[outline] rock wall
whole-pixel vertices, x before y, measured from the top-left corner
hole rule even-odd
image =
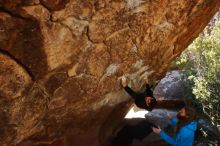
[[[124,73],[131,80],[130,85],[135,89],[139,89],[144,78],[148,78],[150,83],[154,84],[164,76],[170,64],[203,29],[220,6],[220,0],[0,0],[0,120],[0,145],[18,145],[22,146],[39,145],[50,145],[99,146],[108,136],[113,128],[123,117],[129,107],[129,97],[121,88],[119,82],[120,78]],[[109,126],[103,127],[108,122]]]

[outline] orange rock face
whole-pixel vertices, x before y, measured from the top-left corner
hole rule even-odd
[[[124,73],[130,80],[130,85],[137,90],[143,83],[143,79],[148,78],[150,83],[155,83],[164,76],[171,63],[204,28],[220,6],[220,0],[104,0],[0,0],[0,120],[0,145],[18,145],[22,146],[41,145],[97,146],[102,145],[123,117],[129,107],[129,96],[120,88],[119,80]]]

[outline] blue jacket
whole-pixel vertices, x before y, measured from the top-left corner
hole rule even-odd
[[[195,121],[193,121],[188,124],[180,128],[177,134],[173,137],[170,136],[163,131],[160,132],[160,135],[162,139],[163,139],[170,144],[174,146],[193,146],[194,137],[194,133],[195,133],[197,126],[197,122]],[[171,120],[171,125],[175,126],[177,123],[177,118],[175,117],[174,116]]]

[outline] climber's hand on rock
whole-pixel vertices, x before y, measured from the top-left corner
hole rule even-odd
[[[144,82],[145,85],[149,83],[148,78],[146,78],[145,77]]]
[[[127,84],[127,80],[125,76],[122,76],[121,83],[123,87],[126,87],[128,83]]]
[[[158,125],[158,128],[152,127],[152,129],[154,133],[159,134],[161,131],[161,129]]]

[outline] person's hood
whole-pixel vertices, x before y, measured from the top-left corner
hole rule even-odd
[[[196,131],[197,127],[197,122],[195,121],[193,121],[191,122],[184,127],[187,128],[187,129],[192,131]]]

